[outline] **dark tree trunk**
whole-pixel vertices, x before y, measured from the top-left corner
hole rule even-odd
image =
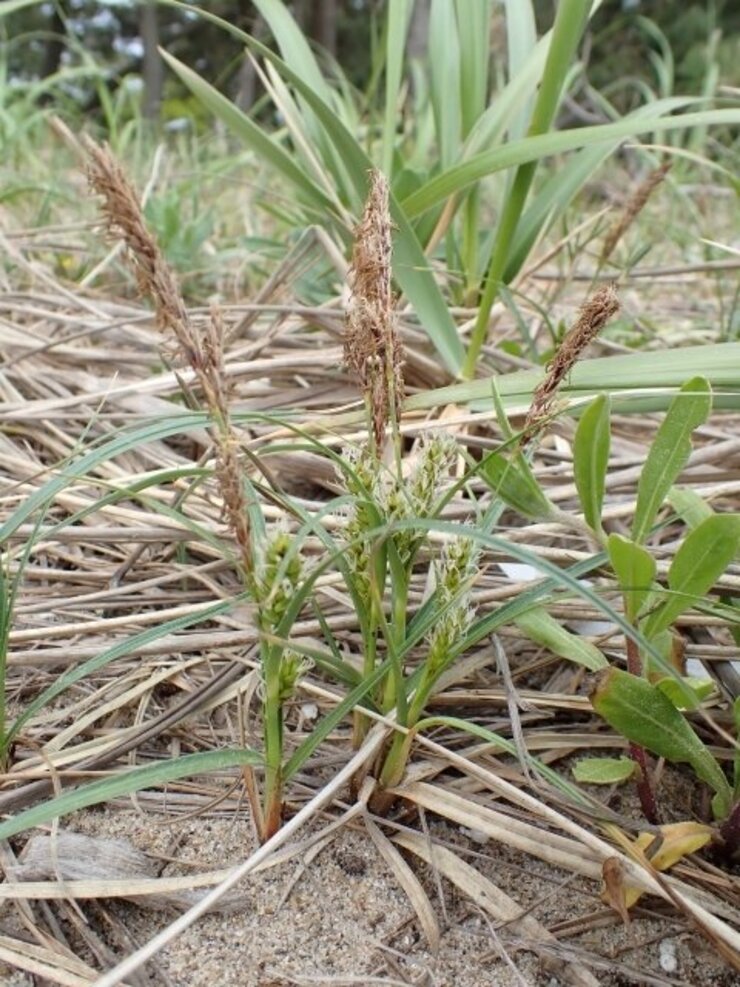
[[[140,9],[140,33],[143,44],[143,80],[144,84],[143,105],[143,112],[145,117],[150,120],[159,120],[163,86],[163,65],[158,51],[159,39],[159,32],[156,1],[152,0],[145,0]]]
[[[338,0],[319,0],[313,4],[313,14],[310,32],[313,39],[325,50],[335,58],[337,54],[338,20]]]
[[[58,9],[54,7],[52,13],[49,29],[52,35],[46,46],[41,71],[42,78],[46,78],[54,74],[59,70],[63,51],[65,46],[65,26]]]

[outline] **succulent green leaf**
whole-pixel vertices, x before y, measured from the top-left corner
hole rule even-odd
[[[582,783],[611,785],[624,782],[631,778],[635,772],[636,764],[631,758],[623,756],[618,758],[586,758],[578,760],[571,770],[576,780]]]
[[[601,395],[585,409],[579,421],[574,440],[573,455],[574,477],[585,519],[590,528],[596,532],[601,532],[601,514],[610,446],[610,409],[608,396]]]
[[[514,622],[530,639],[563,658],[585,667],[592,671],[597,671],[606,667],[608,663],[599,649],[585,639],[572,633],[565,628],[543,608],[534,608],[514,618]]]
[[[608,537],[607,547],[611,563],[617,577],[620,589],[623,595],[625,608],[625,615],[630,622],[634,623],[646,598],[649,594],[656,574],[656,563],[648,551],[621,535],[614,533]]]
[[[718,795],[722,813],[728,812],[731,796],[730,787],[719,764],[694,731],[684,716],[661,690],[646,680],[615,668],[610,668],[598,674],[595,688],[590,697],[593,707],[612,727],[629,740],[674,763],[689,763],[698,777],[709,785]]]
[[[703,377],[695,377],[684,385],[671,403],[651,447],[638,484],[637,500],[632,533],[633,540],[638,543],[643,542],[672,485],[689,458],[691,450],[691,435],[694,429],[705,422],[711,410],[711,391],[709,383]]]
[[[670,593],[664,603],[646,619],[643,629],[646,637],[650,639],[670,626],[681,614],[692,606],[708,592],[736,555],[740,541],[740,514],[717,515],[713,514],[687,535],[677,551],[668,572],[668,585]]]

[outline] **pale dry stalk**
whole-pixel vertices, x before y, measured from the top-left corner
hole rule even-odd
[[[666,161],[657,168],[650,172],[643,182],[639,185],[627,202],[620,215],[608,231],[605,237],[600,257],[600,264],[603,265],[610,257],[625,233],[645,206],[655,189],[662,183],[673,163]]]
[[[253,568],[252,553],[246,500],[238,452],[239,442],[229,416],[227,381],[223,363],[224,326],[219,311],[213,308],[202,333],[197,330],[190,319],[174,273],[167,263],[155,239],[145,224],[139,197],[109,148],[84,137],[88,160],[88,177],[91,188],[103,199],[101,207],[109,236],[124,243],[142,295],[149,298],[154,307],[157,324],[170,345],[175,344],[175,355],[192,368],[202,392],[205,404],[213,420],[216,451],[216,475],[221,489],[227,521],[236,541],[245,580],[251,583]]]
[[[389,421],[395,426],[400,418],[400,408],[403,397],[402,352],[396,320],[391,280],[392,226],[389,209],[389,193],[387,181],[380,171],[373,169],[370,174],[370,188],[362,219],[354,233],[354,245],[350,275],[351,298],[348,308],[344,340],[345,362],[358,376],[372,421],[372,430],[376,449],[379,454],[383,447],[386,427]]]
[[[568,375],[584,350],[601,331],[610,318],[619,310],[620,305],[614,283],[599,288],[584,304],[581,308],[576,322],[566,334],[548,368],[547,374],[535,391],[523,430],[523,441],[529,441],[540,431],[551,411],[554,398],[561,383]]]

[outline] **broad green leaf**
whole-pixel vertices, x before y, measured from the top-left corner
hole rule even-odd
[[[583,783],[611,785],[625,782],[635,774],[636,764],[631,758],[623,756],[617,758],[604,757],[579,759],[572,768],[573,774],[577,781]]]
[[[671,625],[680,614],[690,608],[708,592],[736,555],[740,541],[740,514],[713,514],[687,535],[679,547],[669,569],[667,582],[670,593],[664,603],[645,620],[643,631],[647,637],[651,638]]]
[[[590,697],[594,709],[625,738],[674,763],[689,763],[698,777],[709,785],[719,797],[721,815],[727,813],[730,801],[730,787],[720,766],[683,715],[661,690],[646,680],[615,668],[610,668],[598,674],[596,687]]]
[[[708,698],[716,691],[716,686],[712,679],[702,679],[694,677],[684,676],[681,681],[688,686],[696,696],[696,703],[692,706],[687,706],[684,696],[676,687],[675,680],[668,678],[661,678],[654,683],[670,700],[679,710],[692,709],[698,708],[702,701]]]
[[[588,406],[581,416],[576,431],[573,448],[573,459],[574,477],[586,522],[592,530],[598,533],[602,531],[601,516],[610,446],[610,409],[608,396],[602,394]]]
[[[711,391],[709,383],[702,377],[694,377],[683,386],[672,402],[652,444],[638,484],[637,501],[633,523],[632,538],[637,543],[643,542],[653,522],[671,487],[688,460],[691,450],[691,434],[697,427],[705,422],[711,410]]]
[[[612,533],[608,538],[607,547],[611,563],[617,577],[620,589],[624,597],[625,613],[630,623],[634,624],[643,604],[650,592],[656,575],[656,564],[651,554],[642,547],[616,533]]]
[[[508,459],[500,453],[492,453],[483,461],[481,473],[497,496],[525,517],[535,519],[545,519],[552,516],[553,508],[523,457],[515,455]]]
[[[563,658],[587,668],[591,671],[597,671],[606,667],[608,663],[601,651],[584,638],[572,633],[567,630],[543,608],[535,608],[514,618],[514,622],[530,639]]]
[[[713,515],[714,511],[708,503],[695,491],[689,488],[671,487],[667,496],[667,501],[689,528],[694,529],[702,522]]]
[[[158,786],[183,777],[209,773],[249,764],[256,765],[261,763],[261,757],[257,752],[247,749],[215,751],[186,755],[122,772],[105,779],[81,786],[23,812],[0,824],[0,840],[5,840],[11,836],[83,808],[105,802],[117,797],[154,786]]]

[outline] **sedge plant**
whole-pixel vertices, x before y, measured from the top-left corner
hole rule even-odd
[[[346,248],[352,240],[352,218],[361,212],[368,169],[378,165],[390,183],[389,208],[396,228],[394,283],[414,311],[449,373],[471,379],[478,373],[494,305],[503,288],[519,276],[533,250],[602,163],[627,139],[645,133],[738,123],[740,112],[735,108],[689,110],[693,100],[674,96],[657,99],[610,123],[557,131],[553,127],[563,100],[582,74],[577,48],[600,0],[561,0],[552,29],[538,38],[532,0],[507,0],[504,7],[507,48],[506,68],[493,67],[488,43],[500,13],[486,0],[453,0],[431,4],[427,61],[420,85],[408,83],[413,72],[405,51],[413,2],[393,0],[386,5],[387,21],[368,93],[356,95],[335,64],[329,76],[282,0],[256,0],[256,7],[275,40],[278,53],[207,10],[197,12],[242,42],[259,65],[262,81],[282,127],[280,131],[248,115],[184,63],[167,52],[162,55],[183,84],[290,189],[295,198],[294,213],[302,226],[317,221]],[[477,316],[469,341],[460,336],[447,297],[457,303],[477,305]],[[547,158],[571,153],[568,167],[537,180]],[[446,286],[434,273],[439,262],[453,275]],[[167,6],[192,8],[175,0],[161,0]]]

